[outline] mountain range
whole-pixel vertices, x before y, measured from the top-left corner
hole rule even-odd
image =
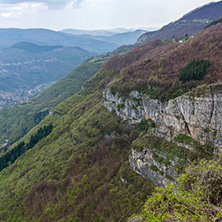
[[[0,221],[66,222],[125,221],[133,222],[146,221],[222,221],[221,201],[222,197],[221,185],[222,177],[221,159],[222,137],[222,117],[221,113],[222,101],[222,60],[222,23],[218,19],[208,27],[200,31],[192,37],[188,36],[181,42],[172,41],[152,40],[142,44],[130,46],[123,46],[111,53],[89,58],[60,80],[26,103],[0,110],[0,137],[2,141],[0,157]],[[49,50],[34,45],[30,50],[45,51]],[[208,5],[210,10],[217,3]]]
[[[116,34],[125,33],[136,31],[135,29],[116,28],[115,29],[111,29],[105,30],[106,29],[98,30],[88,30],[72,29],[66,29],[60,31],[62,32],[75,35],[83,35],[100,36],[112,36]]]
[[[85,50],[95,54],[100,54],[112,51],[121,45],[122,41],[121,38],[125,38],[120,35],[124,33],[119,33],[120,43],[118,41],[118,35],[112,39],[112,37],[108,38],[104,36],[97,37],[89,34],[85,35],[75,35],[67,33],[61,32],[45,29],[10,29],[0,29],[0,33],[1,37],[0,42],[0,48],[4,48],[9,47],[19,42],[28,42],[42,46],[46,45],[47,46],[61,45],[67,47],[79,47]],[[134,31],[130,32],[126,32],[125,35],[134,36],[134,38],[131,37],[130,44],[134,44],[136,40],[143,31]]]
[[[147,32],[144,30],[136,30],[132,31],[123,29],[120,33],[116,33],[103,30],[93,31],[88,31],[78,30],[80,31],[76,30],[71,29],[67,30],[63,30],[62,32],[73,34],[79,33],[79,34],[77,35],[83,36],[93,36],[94,39],[112,43],[118,45],[118,46],[125,45],[135,44],[135,43],[140,36]],[[80,33],[82,33],[84,34],[80,35]]]

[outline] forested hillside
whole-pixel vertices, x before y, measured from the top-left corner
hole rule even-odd
[[[105,221],[125,221],[134,213],[139,213],[145,202],[150,196],[156,184],[163,180],[175,182],[173,176],[185,171],[185,166],[194,160],[199,161],[203,157],[210,159],[215,156],[221,145],[221,111],[221,95],[222,66],[221,62],[222,52],[222,23],[208,28],[182,43],[166,43],[160,40],[155,40],[142,45],[124,54],[113,56],[105,62],[94,76],[85,82],[81,91],[73,95],[54,107],[50,108],[51,113],[8,149],[5,155],[11,156],[14,148],[23,147],[22,154],[7,160],[7,166],[0,173],[0,220],[9,222],[18,221],[48,222],[53,221],[65,222],[82,221],[86,222]],[[156,194],[157,206],[145,207],[144,221],[153,221],[148,218],[152,209],[160,217],[160,221],[176,221],[184,219],[178,213],[172,214],[179,217],[168,217],[175,207],[184,213],[190,221],[202,221],[214,218],[208,213],[211,208],[215,218],[221,218],[221,206],[214,202],[207,203],[202,197],[197,195],[199,199],[191,198],[193,206],[199,207],[196,211],[191,208],[185,209],[180,203],[188,197],[197,197],[184,190],[178,190],[179,198],[174,192],[174,185],[158,190],[166,195]],[[203,110],[203,124],[209,124],[213,121],[214,128],[200,127],[204,134],[209,136],[206,144],[202,144],[193,135],[183,114],[183,100],[186,107],[197,104],[197,108],[191,111],[189,115],[194,123],[198,110]],[[199,67],[203,67],[203,73],[200,79],[190,78],[185,81],[180,79],[181,72]],[[193,178],[187,175],[188,180],[184,180],[187,189],[198,181],[198,174]],[[174,135],[173,121],[178,123],[178,131],[187,133]],[[152,182],[146,178],[144,167],[151,170]],[[40,131],[50,128],[44,136],[37,137]],[[87,61],[95,61],[94,71],[99,68],[99,59]],[[159,207],[161,203],[167,213],[166,218]],[[152,111],[148,110],[150,104],[152,109],[157,110],[156,115],[152,116]],[[212,100],[213,105],[211,110],[211,103],[203,107],[198,103],[205,104]],[[163,127],[168,127],[170,136],[164,131]],[[161,201],[170,199],[168,206]],[[185,206],[190,205],[189,198]],[[194,216],[190,219],[190,210]],[[143,107],[145,111],[141,111],[139,107]],[[153,163],[147,163],[151,158]],[[134,161],[136,167],[132,170]],[[44,94],[35,99],[40,99]],[[41,104],[40,100],[35,105]],[[85,64],[89,69],[88,63]],[[207,121],[210,115],[209,123]]]
[[[115,73],[119,73],[118,81],[112,81],[109,85],[114,91],[118,91],[122,94],[126,94],[133,90],[137,90],[149,94],[153,98],[159,98],[163,100],[168,100],[193,88],[198,85],[214,83],[221,79],[221,70],[220,57],[222,56],[221,33],[221,23],[208,28],[203,31],[198,33],[195,37],[187,40],[182,44],[178,43],[174,43],[166,44],[160,40],[154,40],[135,49],[128,53],[128,54],[121,57],[117,56],[112,58],[107,66],[109,68],[113,67]],[[207,68],[203,78],[197,81],[192,79],[189,81],[182,81],[178,78],[182,69],[186,67],[194,59],[203,59],[211,62],[211,65]]]

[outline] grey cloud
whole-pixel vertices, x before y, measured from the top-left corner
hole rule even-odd
[[[16,4],[20,3],[29,2],[44,3],[44,4],[48,5],[49,8],[61,8],[65,6],[65,5],[69,3],[73,3],[73,7],[75,8],[80,6],[80,4],[85,0],[1,0],[1,4]]]

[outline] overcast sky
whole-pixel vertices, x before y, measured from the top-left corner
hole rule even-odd
[[[0,0],[0,28],[6,28],[10,27],[19,28],[47,28],[55,30],[59,30],[67,28],[86,29],[109,29],[119,27],[131,28],[148,27],[160,27],[179,18],[184,14],[198,7],[211,2],[208,0]]]

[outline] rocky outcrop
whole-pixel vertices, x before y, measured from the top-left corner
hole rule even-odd
[[[217,87],[217,91],[213,91],[211,85],[203,95],[196,97],[186,94],[164,103],[157,99],[151,99],[148,95],[143,95],[136,91],[132,91],[127,99],[122,97],[118,93],[112,93],[110,89],[106,89],[103,93],[104,100],[103,105],[110,111],[114,111],[122,118],[126,120],[131,124],[135,124],[144,119],[152,119],[158,127],[153,130],[152,133],[158,136],[164,137],[170,140],[179,134],[185,134],[202,143],[210,142],[215,146],[222,149],[222,87]]]
[[[122,119],[126,120],[128,124],[136,124],[145,119],[150,119],[155,123],[156,127],[150,130],[150,133],[159,137],[163,137],[170,141],[176,136],[180,134],[185,134],[189,136],[203,144],[207,142],[220,149],[222,148],[222,84],[217,84],[216,87],[212,86],[206,87],[206,90],[197,96],[192,96],[191,93],[176,98],[164,103],[157,99],[151,99],[148,95],[143,95],[137,91],[132,91],[127,98],[121,97],[119,93],[113,93],[108,87],[103,93],[104,100],[103,103],[106,108],[110,111],[115,111]],[[176,157],[173,159],[169,159],[167,155],[148,149],[144,146],[142,151],[137,151],[133,149],[131,154],[129,157],[129,162],[132,169],[141,175],[152,180],[156,184],[160,186],[165,186],[168,182],[172,182],[179,176],[175,166],[180,165],[181,161]],[[193,149],[191,144],[179,143],[177,141],[173,140],[178,145],[188,149]]]
[[[173,181],[174,180],[178,177],[178,174],[176,170],[175,171],[175,166],[178,165],[178,158],[175,157],[175,160],[169,160],[165,155],[152,151],[148,149],[144,148],[145,149],[141,152],[136,152],[138,151],[132,149],[132,152],[129,158],[129,162],[132,169],[141,175],[152,180],[154,183],[160,186],[164,186],[168,183]],[[158,161],[158,158],[161,158],[161,161]]]

